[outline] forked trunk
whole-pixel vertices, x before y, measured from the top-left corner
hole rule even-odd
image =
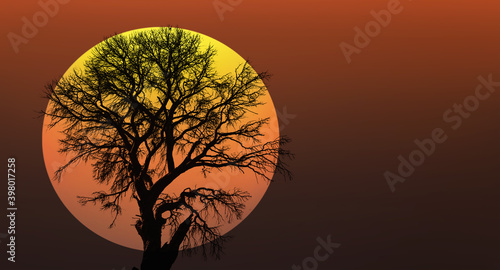
[[[143,215],[141,221],[136,224],[136,228],[142,238],[144,246],[144,251],[141,266],[141,270],[169,270],[177,258],[180,246],[187,234],[192,223],[192,214],[183,221],[172,236],[169,243],[162,246],[162,240],[161,242],[163,224],[155,219],[151,211],[142,211]]]
[[[141,270],[169,270],[172,266],[176,259],[178,254],[178,250],[173,250],[162,247],[161,239],[162,235],[162,224],[155,220],[155,219],[148,215],[143,218],[143,223],[137,226],[136,227],[143,240],[144,250],[143,257],[141,265]]]

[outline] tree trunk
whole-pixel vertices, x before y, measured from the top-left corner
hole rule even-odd
[[[143,241],[144,249],[143,257],[141,265],[141,270],[169,270],[177,258],[180,246],[188,233],[192,223],[193,213],[181,223],[172,236],[169,243],[167,243],[162,246],[162,228],[165,223],[155,218],[152,210],[145,210],[142,207],[141,212],[141,219],[136,223],[136,228]]]
[[[143,223],[136,227],[143,240],[144,250],[141,266],[141,270],[170,270],[178,255],[178,250],[174,250],[163,248],[161,244],[162,230],[162,224],[155,219],[152,215],[143,215]]]
[[[141,270],[170,270],[177,257],[177,252],[165,251],[160,249],[155,251],[144,251],[143,257],[141,265]]]

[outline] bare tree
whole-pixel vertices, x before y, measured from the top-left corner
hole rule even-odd
[[[265,179],[274,171],[290,177],[290,172],[282,159],[292,155],[281,146],[289,140],[281,137],[269,142],[263,142],[263,129],[270,119],[248,120],[248,116],[259,105],[266,90],[262,82],[269,77],[266,73],[256,74],[246,61],[236,68],[233,74],[217,74],[214,61],[216,51],[213,46],[203,46],[199,35],[176,28],[155,28],[126,35],[115,35],[96,46],[82,69],[75,70],[47,86],[46,96],[50,101],[49,109],[43,113],[51,119],[49,128],[59,125],[65,128],[65,136],[60,141],[60,152],[75,156],[57,170],[54,179],[59,179],[67,167],[81,161],[92,164],[95,182],[109,185],[109,190],[96,192],[87,197],[80,197],[81,204],[96,203],[113,212],[116,218],[121,212],[120,202],[126,198],[135,198],[140,210],[135,227],[143,242],[144,251],[141,269],[170,269],[180,250],[193,251],[189,247],[206,243],[200,247],[204,255],[219,256],[225,239],[216,226],[211,226],[207,220],[215,218],[222,221],[240,217],[249,194],[245,191],[187,187],[180,195],[165,194],[164,190],[178,177],[189,170],[197,168],[206,173],[228,167],[240,170],[248,170]],[[162,246],[162,231],[165,226],[170,228],[170,235]]]

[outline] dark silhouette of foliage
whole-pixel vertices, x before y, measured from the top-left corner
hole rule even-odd
[[[270,119],[247,120],[253,109],[262,104],[261,99],[266,90],[262,82],[268,78],[267,73],[255,73],[246,61],[236,68],[233,74],[217,74],[213,57],[218,53],[213,47],[202,45],[199,35],[175,28],[166,27],[137,32],[130,35],[117,35],[107,39],[95,47],[81,70],[76,70],[47,86],[47,97],[52,104],[44,114],[52,119],[48,127],[64,126],[65,134],[60,143],[60,152],[75,156],[55,172],[55,180],[59,179],[67,167],[80,162],[92,163],[94,181],[109,186],[109,190],[96,192],[89,196],[79,198],[82,204],[95,203],[114,213],[116,218],[121,212],[120,201],[133,197],[141,209],[135,226],[144,243],[144,254],[141,269],[170,269],[180,250],[194,251],[188,247],[206,243],[199,248],[205,255],[220,256],[225,239],[216,227],[210,226],[206,220],[215,218],[220,221],[240,218],[249,195],[246,191],[187,187],[180,195],[164,194],[164,190],[176,179],[188,170],[199,168],[205,173],[227,167],[243,171],[248,170],[269,181],[268,173],[276,171],[288,177],[290,173],[283,159],[292,155],[281,147],[288,139],[281,137],[269,142],[263,142],[263,129]],[[162,246],[162,230],[166,225],[170,230],[170,237]]]

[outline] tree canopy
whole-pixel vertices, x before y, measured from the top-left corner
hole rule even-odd
[[[256,118],[250,121],[248,115],[254,115],[267,90],[263,82],[270,77],[267,73],[256,73],[246,61],[235,68],[234,73],[218,74],[214,57],[217,52],[213,46],[202,44],[200,35],[176,28],[164,27],[135,32],[129,35],[119,34],[105,40],[92,49],[91,56],[84,64],[82,69],[76,69],[46,86],[46,96],[51,102],[44,114],[51,119],[49,127],[64,126],[65,136],[60,141],[60,152],[75,156],[55,172],[56,181],[68,166],[81,162],[92,163],[94,181],[110,186],[108,190],[80,198],[82,203],[95,202],[119,216],[121,212],[120,202],[125,198],[135,198],[140,208],[136,227],[143,240],[145,250],[157,248],[158,241],[151,239],[152,228],[168,226],[172,229],[170,240],[160,248],[176,249],[210,241],[213,253],[219,254],[222,239],[218,229],[207,224],[207,218],[214,217],[224,220],[240,216],[249,194],[242,190],[220,190],[201,187],[187,187],[180,195],[164,194],[164,190],[177,178],[188,170],[199,168],[205,173],[226,167],[249,171],[264,179],[271,180],[268,173],[276,171],[289,177],[290,172],[282,159],[292,155],[281,147],[288,140],[282,136],[270,141],[264,141],[262,131],[269,122],[269,118]]]

